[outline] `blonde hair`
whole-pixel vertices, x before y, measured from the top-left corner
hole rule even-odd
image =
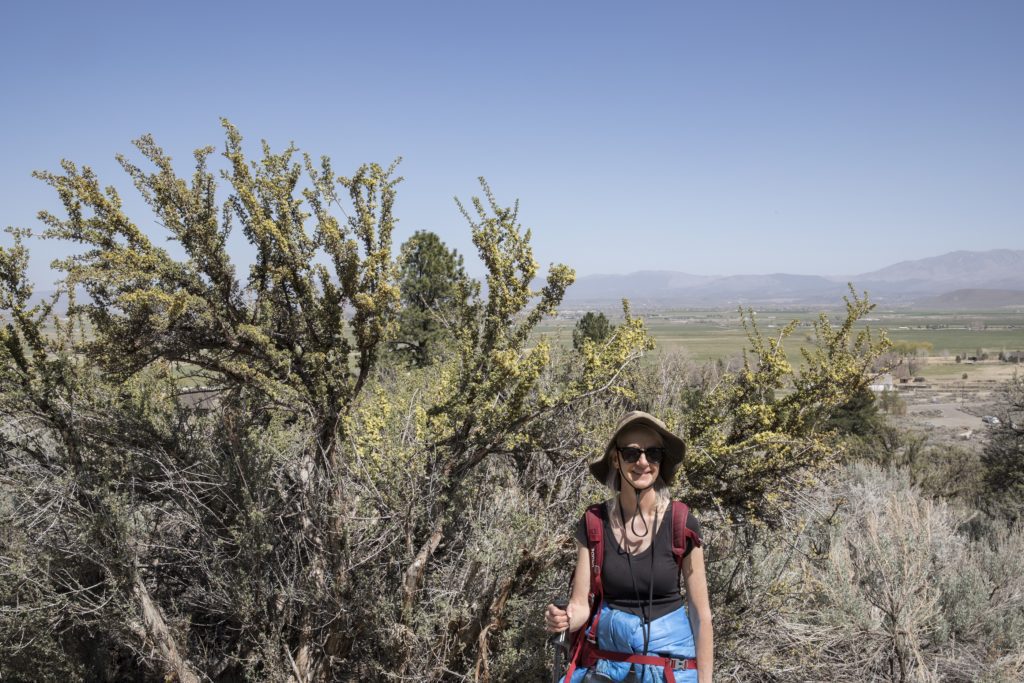
[[[611,524],[621,523],[619,510],[620,506],[621,484],[621,477],[617,469],[609,468],[609,473],[605,483],[615,494],[605,503]],[[671,502],[671,496],[669,488],[659,473],[653,486],[656,497],[656,517],[657,523],[659,526]]]

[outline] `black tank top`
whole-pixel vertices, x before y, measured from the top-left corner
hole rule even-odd
[[[602,569],[602,582],[605,602],[611,607],[641,616],[647,606],[649,593],[653,579],[653,596],[648,616],[652,620],[678,609],[683,603],[679,588],[679,569],[672,554],[672,507],[670,506],[657,529],[652,571],[652,545],[648,546],[644,551],[627,558],[627,553],[619,545],[611,529],[607,514],[604,523],[604,557]],[[581,518],[576,530],[575,539],[587,548],[586,520]],[[687,526],[700,538],[700,525],[692,510],[687,517]],[[692,551],[692,541],[688,540],[685,555]],[[629,572],[632,565],[632,580]]]

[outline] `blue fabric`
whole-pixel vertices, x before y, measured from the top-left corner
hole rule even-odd
[[[695,657],[695,644],[686,610],[682,607],[651,622],[648,654],[686,659]],[[598,624],[597,642],[600,649],[619,652],[643,653],[644,628],[641,617],[603,605]],[[635,666],[640,681],[644,683],[664,683],[664,670],[660,667],[599,660],[595,668],[599,672],[606,674],[616,681],[622,681],[628,673],[631,666]],[[674,674],[677,683],[697,683],[697,671],[692,669],[683,670],[675,669]],[[577,669],[569,683],[581,683],[588,669]]]

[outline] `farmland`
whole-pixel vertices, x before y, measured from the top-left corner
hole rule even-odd
[[[955,356],[978,356],[987,352],[994,362],[1000,352],[1024,350],[1024,311],[959,312],[955,311],[879,311],[859,325],[877,331],[885,330],[893,341],[924,345],[922,355],[929,356],[922,373],[959,377]],[[684,352],[695,360],[712,360],[736,355],[745,347],[747,338],[736,310],[666,310],[640,312],[657,344],[655,353]],[[813,324],[819,312],[807,310],[754,310],[754,318],[764,336],[776,336],[785,325],[793,320],[799,321],[786,346],[792,361],[799,362],[799,347],[813,341]],[[559,344],[570,344],[575,321],[583,312],[566,312],[548,323],[542,331]],[[841,311],[833,310],[827,312],[834,323],[839,323]]]

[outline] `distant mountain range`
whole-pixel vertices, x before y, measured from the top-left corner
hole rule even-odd
[[[635,309],[675,307],[717,308],[751,304],[786,307],[834,307],[842,304],[842,296],[848,293],[847,283],[852,283],[858,292],[867,291],[871,300],[884,306],[968,310],[1024,308],[1024,250],[1004,250],[978,252],[958,251],[935,257],[901,262],[872,272],[848,276],[828,276],[783,274],[709,276],[670,271],[640,271],[623,275],[590,275],[580,277],[567,291],[561,309],[617,309],[622,299],[627,298]],[[32,298],[36,301],[50,297],[53,292],[39,292]],[[62,299],[56,310],[61,314],[66,304]],[[85,292],[79,292],[80,301],[86,300]]]
[[[858,292],[867,290],[873,301],[887,305],[977,309],[1024,306],[1024,250],[1003,249],[980,252],[958,251],[935,257],[897,263],[879,270],[850,276],[829,276],[784,274],[708,276],[669,271],[640,271],[624,275],[593,275],[580,277],[567,293],[563,307],[613,305],[627,297],[635,307],[694,306],[705,307],[754,303],[785,306],[836,305],[847,291],[847,282],[853,283]]]

